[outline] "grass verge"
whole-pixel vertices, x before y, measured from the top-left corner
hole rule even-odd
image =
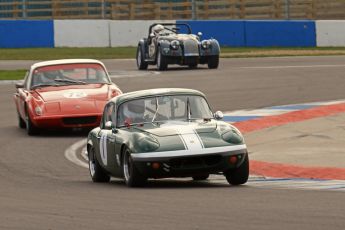
[[[19,80],[24,78],[26,71],[27,70],[0,70],[0,80]]]
[[[33,48],[11,49],[0,49],[0,60],[48,60],[68,58],[82,58],[105,59],[112,59],[135,58],[136,52],[136,47],[118,47],[116,48]],[[298,48],[255,48],[245,47],[243,48],[221,47],[221,57],[235,58],[236,57],[264,57],[287,56],[323,55],[345,55],[345,47],[324,47]]]

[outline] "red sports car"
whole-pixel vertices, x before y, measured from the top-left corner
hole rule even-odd
[[[111,98],[123,93],[115,84],[111,82],[104,64],[97,60],[85,59],[67,59],[65,60],[60,60],[41,62],[32,65],[23,82],[16,84],[17,91],[14,95],[14,99],[18,114],[18,122],[20,128],[26,128],[29,135],[37,134],[41,128],[74,128],[95,127],[99,125],[105,103]]]

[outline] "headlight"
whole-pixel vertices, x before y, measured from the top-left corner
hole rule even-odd
[[[138,141],[138,145],[143,152],[148,152],[156,150],[158,147],[159,149],[159,143],[154,139],[147,136],[143,137],[141,137]]]
[[[36,108],[35,106],[35,111],[36,115],[40,116],[41,114],[42,116],[42,112],[43,112],[41,107],[37,106]]]
[[[241,134],[236,132],[235,130],[231,130],[226,132],[221,135],[223,140],[224,140],[229,143],[234,144],[239,144],[243,143],[243,138]]]
[[[202,48],[204,49],[208,49],[210,47],[211,43],[209,40],[203,40],[201,43]]]
[[[179,48],[180,44],[181,43],[177,40],[173,40],[170,44],[171,48],[175,50],[177,50]]]

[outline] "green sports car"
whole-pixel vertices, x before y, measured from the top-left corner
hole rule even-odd
[[[231,124],[221,121],[223,114],[219,111],[213,114],[206,99],[204,94],[198,91],[189,89],[150,89],[123,94],[113,98],[106,104],[100,126],[89,132],[87,143],[90,175],[94,182],[109,182],[111,176],[123,178],[129,187],[140,186],[144,185],[148,178],[187,177],[191,177],[195,180],[206,180],[210,174],[216,174],[223,173],[227,180],[232,185],[246,184],[249,174],[249,163],[247,149],[241,133]]]

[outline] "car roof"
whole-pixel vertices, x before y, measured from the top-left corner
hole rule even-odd
[[[189,94],[205,97],[205,95],[201,92],[197,90],[192,89],[178,88],[157,88],[155,89],[151,89],[136,91],[131,92],[122,94],[117,96],[110,100],[112,101],[112,102],[120,104],[126,101],[135,99],[153,96],[170,95],[187,95],[185,94],[191,95]]]
[[[93,59],[62,59],[58,60],[53,60],[40,62],[36,63],[31,66],[31,69],[35,69],[39,67],[54,65],[67,64],[87,63],[96,63],[102,65],[104,68],[104,64],[101,62],[97,60]]]

